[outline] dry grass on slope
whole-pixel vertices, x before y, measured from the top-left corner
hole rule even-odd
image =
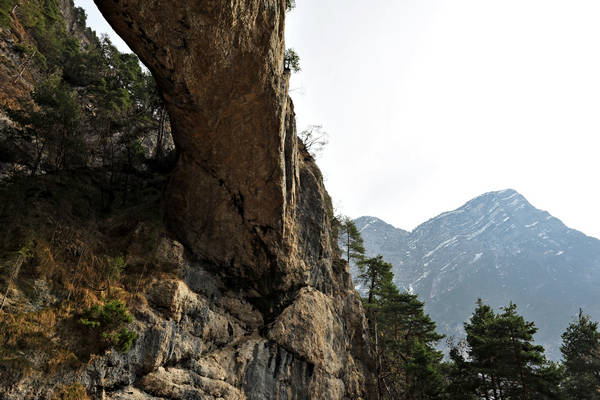
[[[23,178],[0,188],[0,305],[0,373],[14,383],[32,374],[52,374],[64,368],[76,368],[87,361],[92,354],[99,354],[105,349],[95,340],[91,340],[79,320],[84,310],[111,300],[118,300],[132,307],[139,303],[147,281],[160,273],[155,262],[155,250],[159,241],[166,234],[162,221],[161,208],[162,190],[167,178],[159,175],[129,176],[125,180],[107,185],[104,174],[87,171],[76,175],[50,175],[32,178]]]

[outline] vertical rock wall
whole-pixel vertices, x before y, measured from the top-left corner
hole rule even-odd
[[[293,107],[287,93],[289,75],[283,69],[285,0],[95,0],[102,13],[154,74],[167,105],[180,158],[167,192],[167,216],[171,229],[208,273],[242,301],[250,304],[260,314],[242,336],[231,327],[227,349],[215,356],[225,380],[242,399],[368,398],[368,357],[363,312],[345,264],[337,262],[332,235],[332,208],[318,168],[297,142]],[[183,378],[157,362],[146,369],[142,387],[159,394],[166,384]],[[198,380],[191,387],[201,387],[204,394],[219,398],[219,388],[201,385]],[[218,339],[203,338],[209,348]],[[222,358],[234,357],[236,361],[229,364]],[[234,306],[224,318],[238,312]],[[194,292],[193,279],[186,281]]]

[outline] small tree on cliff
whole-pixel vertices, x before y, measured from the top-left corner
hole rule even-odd
[[[286,11],[290,11],[296,7],[296,1],[294,0],[287,0],[286,9]]]
[[[328,143],[328,134],[322,129],[322,125],[310,125],[298,134],[298,136],[304,145],[305,148],[314,159],[318,157]]]
[[[294,49],[293,48],[289,48],[285,50],[284,57],[284,69],[288,71],[298,72],[301,71],[300,63],[300,59],[298,55]]]

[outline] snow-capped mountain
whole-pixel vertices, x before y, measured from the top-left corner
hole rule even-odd
[[[483,194],[456,210],[444,213],[424,223],[409,233],[395,228],[374,217],[359,217],[355,222],[363,237],[368,255],[382,254],[387,261],[393,264],[396,284],[399,288],[417,293],[442,333],[458,336],[462,335],[462,325],[471,315],[478,297],[496,308],[514,302],[526,319],[534,321],[539,329],[536,340],[545,346],[550,357],[559,358],[560,335],[581,307],[595,319],[600,319],[600,241],[568,227],[547,212],[535,208],[519,193],[511,189]]]

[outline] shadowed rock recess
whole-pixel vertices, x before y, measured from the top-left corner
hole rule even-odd
[[[160,322],[140,336],[130,359],[138,354],[136,378],[126,389],[112,391],[112,398],[147,398],[302,399],[368,399],[368,358],[363,311],[345,264],[339,260],[332,233],[332,208],[318,168],[297,142],[293,105],[287,94],[289,75],[283,67],[285,0],[204,0],[200,1],[146,0],[94,0],[108,21],[155,75],[170,114],[174,138],[180,157],[167,191],[166,208],[170,228],[189,251],[180,281],[160,282],[148,290],[151,307],[164,311]]]

